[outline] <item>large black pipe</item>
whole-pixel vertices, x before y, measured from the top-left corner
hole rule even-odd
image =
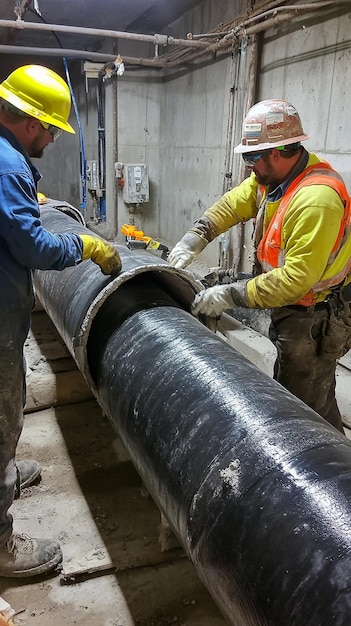
[[[147,276],[133,275],[105,298],[90,318],[84,353],[86,360],[84,367],[99,402],[126,446],[145,484],[170,523],[202,579],[230,624],[237,626],[349,626],[351,609],[351,447],[347,439],[311,410],[268,377],[190,315],[152,270]],[[41,300],[54,320],[64,306],[62,289],[53,273],[39,272],[36,281]],[[79,307],[74,319],[84,319],[85,304]],[[74,283],[75,268],[67,277],[68,284]],[[65,327],[61,319],[57,327]]]
[[[71,353],[90,385],[94,385],[87,363],[86,347],[92,321],[102,305],[117,289],[138,277],[141,285],[140,289],[147,295],[139,306],[146,306],[145,301],[151,303],[148,286],[142,286],[145,279],[151,277],[154,282],[162,286],[163,291],[183,308],[188,310],[196,292],[201,288],[201,283],[195,279],[191,273],[186,271],[179,272],[169,265],[165,260],[145,251],[131,252],[124,246],[117,246],[123,265],[123,271],[115,278],[103,275],[98,266],[90,261],[84,262],[75,267],[68,268],[61,272],[53,271],[47,272],[35,271],[34,281],[36,293],[49,314]],[[86,226],[83,219],[79,219],[62,203],[50,199],[41,209],[41,219],[44,226],[55,233],[65,232],[81,234],[93,234]]]

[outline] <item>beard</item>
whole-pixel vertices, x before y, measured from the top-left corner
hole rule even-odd
[[[28,151],[28,155],[32,158],[41,158],[43,155],[45,146],[42,145],[43,141],[39,141],[39,140],[40,139],[36,138],[32,141],[32,143],[29,150]]]
[[[265,160],[266,171],[263,175],[255,171],[255,167],[253,170],[255,174],[257,181],[259,185],[269,186],[273,188],[280,184],[281,180],[277,178],[277,175],[273,167],[267,158],[263,157]]]
[[[42,158],[42,157],[44,153],[44,148],[42,148],[40,149],[35,151],[31,150],[31,152],[29,154],[30,157],[33,158]]]

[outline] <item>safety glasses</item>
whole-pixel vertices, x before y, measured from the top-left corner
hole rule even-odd
[[[62,131],[63,130],[55,126],[42,121],[40,121],[40,123],[44,129],[48,130],[48,131],[54,140],[55,140],[61,135]]]
[[[264,152],[243,154],[242,153],[242,157],[245,163],[248,167],[254,167],[256,164],[262,157],[267,151]]]

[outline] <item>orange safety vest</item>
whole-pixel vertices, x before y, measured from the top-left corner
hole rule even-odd
[[[344,212],[337,238],[328,260],[327,267],[335,260],[351,229],[351,200],[341,176],[326,162],[321,162],[308,167],[298,176],[293,181],[288,187],[283,195],[279,206],[260,242],[257,249],[257,257],[261,265],[263,273],[283,266],[285,261],[285,252],[282,246],[282,228],[285,214],[293,197],[302,187],[316,184],[329,186],[337,192],[344,206]],[[322,279],[312,287],[310,291],[296,303],[305,306],[312,306],[316,301],[318,292],[331,288],[341,283],[350,272],[351,268],[351,256],[346,265],[332,277],[327,279]]]

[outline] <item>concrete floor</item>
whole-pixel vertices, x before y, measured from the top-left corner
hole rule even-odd
[[[54,537],[60,540],[64,556],[64,570],[77,559],[83,571],[71,579],[58,573],[28,580],[0,579],[0,594],[17,612],[14,620],[15,626],[59,626],[63,624],[117,626],[164,626],[170,624],[181,626],[224,626],[225,622],[216,606],[198,578],[194,569],[172,535],[165,534],[158,509],[143,487],[140,479],[119,439],[88,390],[82,377],[46,314],[38,311],[33,314],[32,330],[26,348],[28,375],[27,403],[25,424],[18,448],[18,458],[35,457],[42,465],[42,479],[40,483],[24,491],[20,499],[14,502],[12,509],[15,529],[35,537]],[[90,565],[105,567],[106,558],[112,569],[85,574],[83,569]]]

